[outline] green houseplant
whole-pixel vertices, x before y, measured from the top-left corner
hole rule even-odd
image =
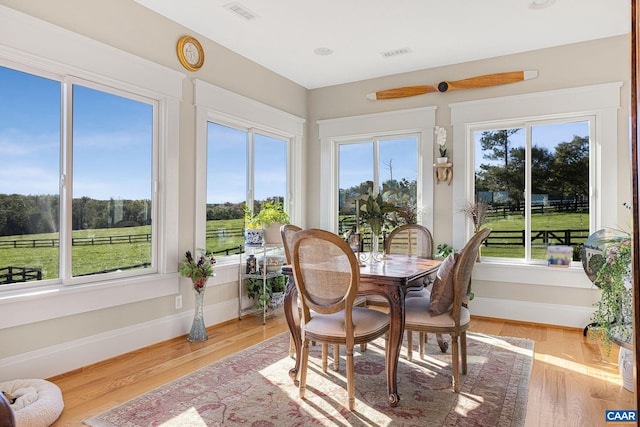
[[[260,223],[262,228],[265,230],[264,237],[265,242],[269,244],[281,244],[280,226],[284,224],[290,224],[290,219],[288,213],[284,210],[284,206],[282,202],[277,202],[272,200],[268,200],[262,204],[260,211],[255,215],[255,220]]]
[[[602,254],[592,255],[588,263],[596,273],[595,282],[601,289],[601,298],[595,305],[596,309],[591,318],[594,325],[590,330],[591,334],[602,341],[609,352],[612,342],[631,343],[633,335],[631,272],[632,241],[628,234],[622,233],[609,238],[604,244]]]
[[[247,278],[246,282],[247,296],[255,300],[256,302],[256,308],[263,309],[266,305],[274,308],[271,304],[272,300],[279,299],[273,296],[283,296],[287,283],[287,275],[277,275],[279,276],[271,277],[266,279],[266,285],[263,293],[263,279],[253,277]],[[282,303],[283,298],[278,298],[281,300],[277,303]]]

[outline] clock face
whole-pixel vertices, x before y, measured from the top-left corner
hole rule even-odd
[[[197,48],[193,43],[189,42],[188,42],[184,44],[183,49],[183,53],[184,57],[189,64],[194,65],[198,63],[200,56]]]
[[[196,71],[200,69],[204,62],[204,52],[202,47],[196,39],[190,36],[183,36],[178,41],[177,48],[177,52],[180,63],[189,71]]]

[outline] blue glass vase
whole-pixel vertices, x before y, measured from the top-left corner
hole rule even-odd
[[[206,288],[206,285],[201,287],[194,287],[195,297],[195,312],[191,330],[187,339],[190,342],[199,342],[206,341],[208,338],[204,322],[203,313],[203,304],[204,292]]]

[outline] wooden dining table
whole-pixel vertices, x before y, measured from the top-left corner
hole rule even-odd
[[[382,261],[371,261],[361,266],[360,271],[360,282],[357,295],[382,295],[388,299],[389,303],[390,326],[388,334],[386,357],[386,368],[388,397],[390,406],[394,407],[398,405],[400,399],[397,388],[397,367],[403,338],[405,322],[405,296],[408,291],[422,289],[425,277],[434,272],[440,267],[441,261],[411,256],[394,254],[385,256]],[[285,315],[295,346],[295,365],[288,373],[297,386],[301,355],[301,335],[297,291],[293,277],[293,272],[290,264],[282,267],[282,273],[289,277],[285,295],[284,309]]]

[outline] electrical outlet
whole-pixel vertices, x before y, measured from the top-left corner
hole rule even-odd
[[[182,295],[176,295],[175,298],[175,309],[178,310],[182,308]]]

